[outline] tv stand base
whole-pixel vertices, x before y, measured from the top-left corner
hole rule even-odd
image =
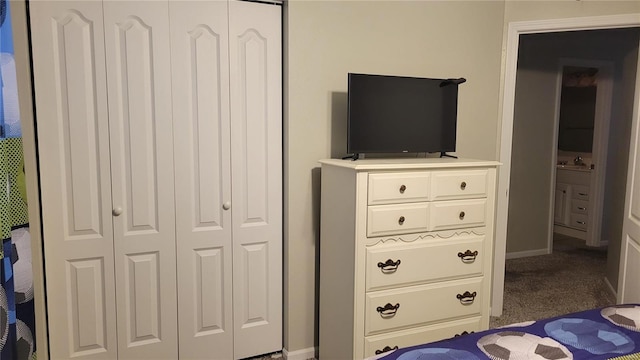
[[[457,159],[458,157],[453,155],[447,154],[445,153],[447,152],[440,152],[440,158],[444,157],[448,157]]]

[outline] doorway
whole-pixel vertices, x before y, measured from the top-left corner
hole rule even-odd
[[[507,249],[507,219],[511,222],[513,215],[509,208],[509,202],[515,200],[517,190],[511,186],[518,181],[511,175],[530,174],[529,178],[538,180],[550,189],[555,178],[551,176],[549,168],[551,139],[540,140],[530,130],[527,135],[537,140],[537,143],[546,149],[538,152],[519,154],[532,161],[517,161],[518,150],[512,147],[517,137],[515,124],[517,116],[527,111],[535,116],[535,107],[524,108],[515,106],[518,97],[523,95],[516,89],[523,84],[517,75],[517,67],[522,59],[518,56],[525,36],[558,36],[569,30],[575,34],[575,30],[600,30],[626,28],[640,25],[636,17],[621,15],[609,17],[580,18],[548,21],[511,23],[508,30],[507,45],[507,58],[503,109],[500,160],[503,164],[500,173],[498,206],[494,271],[494,287],[492,297],[492,316],[499,316],[502,312],[502,302],[504,279],[504,267]],[[628,138],[633,110],[633,92],[635,88],[635,70],[632,76],[627,76],[628,82],[622,87],[632,93],[619,98],[631,104],[628,112],[628,126],[626,133]],[[543,218],[531,219],[520,228],[532,233],[531,229],[543,229],[545,233],[553,220],[550,215]],[[533,250],[527,250],[531,256],[546,253],[547,247],[544,240]],[[635,69],[637,65],[637,37],[634,45],[636,54],[635,61],[625,55],[624,65]],[[543,82],[548,80],[554,76],[546,73],[534,75],[538,82],[534,82],[534,86],[539,86]],[[538,99],[549,98],[549,103],[554,104],[553,91],[539,92]],[[627,160],[616,159],[616,163],[626,172]],[[615,145],[625,149],[624,153],[628,155],[629,143],[620,142]],[[551,202],[551,190],[545,201],[539,202],[548,209]],[[544,158],[544,164],[537,168],[536,158]],[[536,127],[531,130],[540,132],[545,127],[535,123]],[[622,209],[619,216],[612,216],[622,222]],[[547,239],[549,234],[544,234],[536,239]],[[621,197],[624,204],[624,183]],[[618,254],[620,238],[612,240],[618,243]],[[621,179],[626,183],[626,176],[622,175]],[[529,215],[537,211],[529,209]],[[581,33],[595,33],[588,31],[581,31]],[[532,172],[543,168],[547,170]],[[541,119],[539,111],[536,116]],[[523,172],[518,170],[526,167]],[[548,117],[553,119],[553,113]],[[545,133],[550,134],[551,129]]]
[[[588,247],[606,247],[609,240],[602,237],[603,209],[605,190],[611,193],[611,188],[605,188],[607,169],[609,137],[612,109],[613,75],[616,62],[588,59],[560,58],[557,73],[555,124],[553,130],[553,146],[550,167],[556,181],[552,185],[552,195],[550,212],[553,212],[553,222],[549,224],[548,253],[552,253],[554,233],[582,239]],[[607,37],[627,34],[632,41],[636,30],[618,30],[613,33],[604,32],[602,37],[595,37],[586,31],[583,41],[591,43],[592,38],[596,41],[604,41],[601,51],[607,51]],[[622,69],[622,73],[636,71],[624,65],[623,61],[618,61],[617,65]],[[620,141],[624,137],[624,143],[628,145],[628,133],[622,134],[617,133],[615,141]],[[629,51],[625,49],[621,54],[613,55],[611,59],[620,58]],[[632,48],[635,44],[630,41],[626,46]],[[607,219],[608,230],[612,219]],[[615,183],[614,179],[608,179],[610,184]]]

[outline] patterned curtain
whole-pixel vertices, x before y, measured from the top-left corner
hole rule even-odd
[[[21,132],[13,44],[9,11],[10,1],[0,0],[0,138],[0,193],[0,232],[2,241],[0,275],[0,359],[36,359],[35,350],[35,315],[34,311],[30,237],[29,233]]]

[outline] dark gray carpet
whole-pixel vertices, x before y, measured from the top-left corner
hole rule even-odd
[[[584,245],[584,241],[564,236],[557,236],[554,240],[554,249],[553,254],[531,257],[507,260],[506,265],[503,315],[499,317],[492,317],[490,321],[491,328],[524,321],[540,319],[593,308],[615,304],[615,299],[604,281],[606,265],[606,249],[591,248]]]

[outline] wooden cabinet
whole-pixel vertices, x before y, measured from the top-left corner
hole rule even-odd
[[[42,205],[44,255],[51,359],[74,358],[110,359],[243,358],[282,349],[282,260],[281,9],[277,5],[234,1],[164,1],[36,1],[30,7]]]
[[[586,240],[591,217],[596,215],[591,204],[591,171],[587,170],[577,170],[558,168],[556,178],[556,188],[554,208],[554,232],[563,234]]]
[[[320,262],[320,345],[319,354],[321,359],[363,359],[385,350],[451,337],[457,334],[488,328],[494,218],[496,162],[452,159],[370,160],[322,160],[322,186]]]

